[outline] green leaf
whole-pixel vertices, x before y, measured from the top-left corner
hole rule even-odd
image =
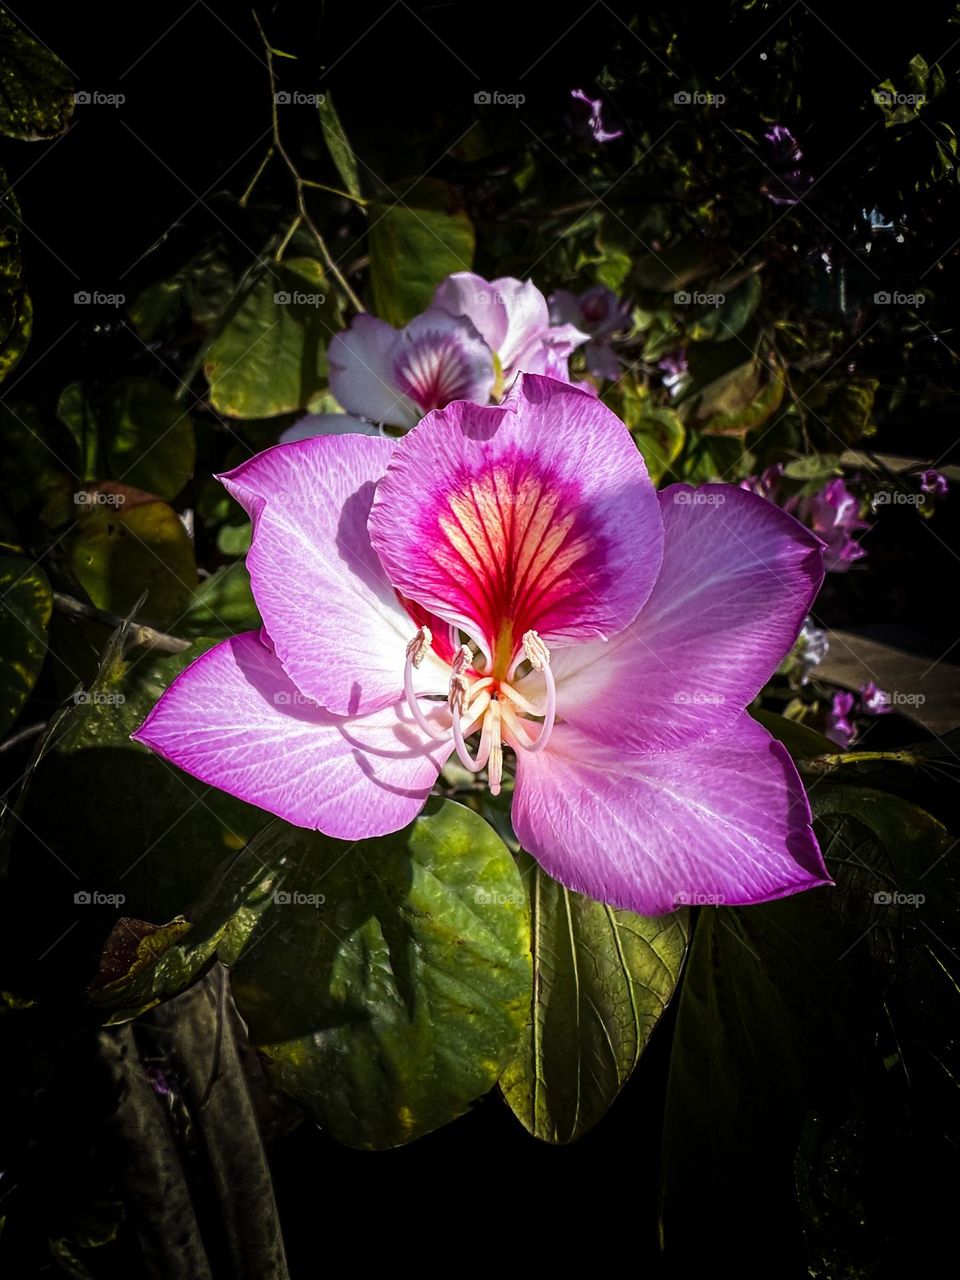
[[[84,490],[85,499],[78,507],[78,526],[65,543],[71,568],[95,606],[126,617],[144,590],[149,592],[142,618],[162,627],[175,622],[187,608],[195,590],[197,576],[192,542],[176,512],[166,503],[120,484],[104,483]]]
[[[0,735],[4,735],[16,719],[35,685],[44,661],[47,649],[47,632],[52,610],[52,592],[45,574],[40,567],[20,558],[0,555],[0,652],[2,656],[0,667]]]
[[[52,51],[27,34],[4,10],[0,8],[0,132],[11,138],[26,141],[46,140],[57,137],[66,130],[74,107],[74,81],[66,66]]]
[[[174,628],[179,636],[225,636],[248,630],[258,630],[262,623],[251,589],[249,575],[243,562],[239,560],[223,567],[201,582],[194,592],[188,608]]]
[[[541,870],[529,855],[520,855],[530,900],[533,983],[529,999],[530,1019],[518,1055],[500,1078],[504,1096],[514,1113],[532,1135],[550,1143],[571,1143],[602,1118],[631,1074],[677,985],[688,942],[688,913],[685,909],[661,918],[650,918],[607,906],[564,888]]]
[[[14,192],[9,188],[5,173],[0,169],[0,182],[7,194],[0,203],[0,383],[19,361],[28,345],[32,331],[32,304],[22,278],[22,264],[20,254],[20,225],[19,206]],[[0,18],[5,17],[0,9]]]
[[[371,205],[369,238],[370,272],[374,312],[394,326],[402,326],[429,306],[436,288],[449,273],[471,269],[475,246],[474,230],[467,214],[459,205],[453,189],[446,184],[428,178],[422,181],[400,201],[393,204],[376,202]]]
[[[725,299],[717,305],[705,305],[694,310],[685,324],[685,330],[691,341],[727,341],[739,334],[753,316],[759,304],[762,294],[762,286],[759,276],[755,274],[748,277],[728,293],[724,294],[722,283],[716,286],[716,293]]]
[[[217,549],[222,555],[234,557],[246,555],[250,548],[252,536],[252,523],[248,521],[239,525],[223,525],[220,529],[217,536]]]
[[[304,257],[273,264],[256,277],[239,297],[206,354],[203,369],[210,385],[210,398],[216,410],[231,417],[255,419],[268,418],[306,408],[313,395],[323,386],[326,375],[326,344],[333,331],[334,306],[320,262]]]
[[[61,391],[57,404],[57,416],[69,431],[78,451],[80,463],[77,474],[81,484],[90,483],[102,476],[102,457],[100,449],[100,434],[97,416],[80,383],[71,383]]]
[[[178,495],[193,474],[196,452],[193,423],[189,415],[169,390],[149,378],[131,377],[112,385],[105,394],[101,412],[103,446],[110,475],[116,480],[170,500]]]
[[[318,111],[326,144],[346,191],[358,201],[363,201],[363,196],[356,156],[346,136],[333,103],[332,97],[329,91],[321,96]]]
[[[853,1122],[878,1184],[895,1200],[921,1172],[903,1159],[894,1141],[893,1120],[906,1103],[918,1116],[929,1108],[933,1124],[956,1129],[958,1055],[954,1030],[960,985],[957,869],[947,856],[951,837],[933,817],[895,795],[822,782],[810,790],[817,834],[836,885],[750,908],[701,911],[685,974],[671,1059],[663,1149],[663,1228],[667,1257],[679,1271],[701,1255],[704,1243],[748,1203],[755,1225],[740,1263],[752,1275],[754,1259],[768,1260],[771,1240],[780,1258],[802,1258],[805,1252],[796,1197],[796,1160],[815,1114],[828,1115],[833,1126]],[[851,1206],[849,1253],[871,1239],[882,1247],[883,1203],[864,1199]]]
[[[750,715],[786,747],[795,761],[805,761],[814,759],[825,754],[832,755],[838,751],[837,745],[829,739],[804,724],[773,712],[758,708],[751,708]]]
[[[502,842],[479,816],[453,802],[434,800],[410,827],[391,836],[348,844],[278,822],[264,831],[193,914],[194,926],[125,990],[122,983],[100,1001],[121,1008],[115,1019],[184,985],[215,953],[232,968],[232,989],[239,1010],[274,1082],[305,1106],[331,1135],[350,1145],[378,1149],[402,1144],[451,1121],[491,1087],[513,1054],[524,1024],[530,987],[529,926],[526,898],[516,865]]]
[[[71,470],[75,467],[74,446],[64,429],[48,422],[33,404],[21,401],[0,406],[0,483],[12,511],[18,515],[35,502],[43,520],[53,527],[73,518],[75,511],[73,496],[77,486]]]
[[[230,266],[216,246],[210,246],[197,254],[171,277],[148,286],[137,298],[128,311],[131,322],[144,341],[151,341],[160,334],[171,330],[182,314],[188,311],[192,324],[203,330],[209,329],[226,309],[234,292],[235,284]]]

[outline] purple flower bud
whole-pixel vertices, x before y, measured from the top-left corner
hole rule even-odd
[[[949,487],[947,479],[942,473],[934,469],[928,469],[920,473],[920,487],[923,492],[932,494],[941,497],[947,494]]]
[[[595,142],[604,143],[611,141],[623,136],[623,130],[608,130],[604,128],[602,118],[603,102],[601,98],[592,99],[581,89],[571,89],[571,97],[584,106],[574,109],[579,113],[577,124],[579,129],[588,132]]]

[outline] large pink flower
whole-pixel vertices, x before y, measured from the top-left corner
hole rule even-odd
[[[415,817],[451,754],[500,790],[504,745],[517,755],[513,818],[519,839],[557,879],[596,898],[650,914],[671,910],[678,901],[758,902],[826,882],[802,786],[788,755],[744,710],[789,650],[823,576],[821,544],[795,520],[753,494],[728,486],[675,486],[657,495],[625,426],[595,398],[565,383],[527,374],[500,407],[459,402],[429,414],[402,440],[326,435],[270,449],[223,477],[226,487],[250,512],[255,531],[247,562],[265,630],[235,637],[208,651],[173,683],[135,736],[187,772],[295,823],[349,841],[400,829]]]

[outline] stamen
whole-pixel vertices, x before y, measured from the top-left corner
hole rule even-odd
[[[543,713],[543,720],[537,740],[531,742],[517,738],[519,744],[522,749],[535,753],[542,751],[547,745],[551,736],[555,721],[557,694],[555,681],[550,665],[550,653],[548,648],[535,631],[528,631],[523,638],[523,650],[533,669],[542,672],[546,687],[546,701]]]
[[[425,626],[421,626],[414,637],[408,644],[406,650],[407,658],[411,661],[414,668],[419,669],[425,656],[432,644],[432,634],[429,628]]]
[[[419,727],[432,738],[439,741],[448,739],[448,733],[439,729],[429,721],[420,709],[413,683],[413,670],[420,666],[431,645],[432,635],[428,627],[420,627],[414,637],[406,646],[406,659],[404,673],[404,688],[407,705]]]
[[[473,651],[465,644],[460,646],[451,665],[451,673],[448,698],[448,704],[452,712],[464,712],[468,685],[464,672],[473,659]]]
[[[491,746],[488,730],[488,723],[497,704],[492,701],[484,718],[480,745],[475,759],[471,758],[465,740],[459,703],[455,703],[452,708],[452,724],[454,741],[457,755],[462,765],[471,772],[478,773],[485,767],[490,756]],[[475,716],[468,727],[472,730],[476,718]]]
[[[540,637],[536,630],[528,630],[523,637],[523,647],[524,653],[534,670],[540,671],[550,664],[550,650]]]
[[[496,796],[500,794],[503,769],[503,759],[499,701],[493,701],[485,718],[483,728],[479,755],[483,756],[485,741],[488,761],[488,783],[491,795]]]

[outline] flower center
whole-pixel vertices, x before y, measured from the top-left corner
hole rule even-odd
[[[403,353],[395,366],[395,376],[398,388],[416,403],[423,413],[445,407],[453,400],[467,397],[471,386],[471,371],[461,348],[449,335],[432,333],[423,336],[417,343]]]
[[[507,741],[515,750],[542,751],[550,740],[556,716],[556,686],[550,666],[549,649],[534,629],[523,635],[522,652],[509,667],[501,658],[506,649],[499,642],[494,651],[493,674],[485,675],[474,668],[476,654],[468,645],[461,645],[452,662],[447,702],[451,715],[452,740],[459,760],[467,770],[476,773],[487,767],[490,791],[495,796],[499,794],[502,782],[504,729],[508,735]],[[413,686],[413,670],[419,667],[433,643],[429,627],[421,626],[407,647],[404,681],[407,704],[417,723],[435,740],[448,739],[448,733],[429,721],[420,708]],[[546,689],[545,704],[539,709],[513,686],[516,670],[525,658],[533,670],[543,672]],[[480,738],[476,756],[471,756],[466,739],[479,731]],[[535,737],[528,726],[535,720],[543,720]]]

